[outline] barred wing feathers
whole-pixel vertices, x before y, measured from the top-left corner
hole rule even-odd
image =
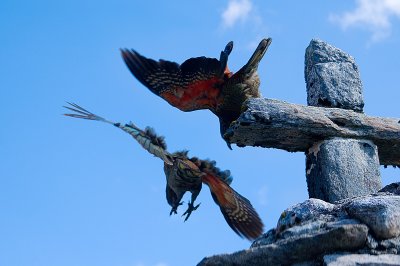
[[[244,237],[250,240],[253,240],[258,237],[263,233],[263,224],[258,214],[248,199],[239,194],[220,178],[211,173],[207,173],[203,178],[203,182],[209,186],[213,198],[215,202],[219,207],[226,221],[233,231],[237,233],[239,236]]]
[[[190,111],[204,109],[208,109],[215,110],[220,92],[220,86],[224,81],[224,72],[226,68],[228,56],[232,49],[232,43],[229,43],[223,52],[221,52],[221,61],[215,58],[199,57],[189,59],[180,65],[174,62],[163,60],[156,61],[145,57],[134,50],[125,49],[121,49],[122,57],[130,71],[142,84],[155,94],[161,97],[173,106],[183,111]]]

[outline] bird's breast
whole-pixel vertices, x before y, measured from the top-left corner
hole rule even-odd
[[[202,181],[201,174],[197,168],[197,166],[193,165],[196,168],[192,168],[186,163],[191,163],[190,161],[186,162],[179,161],[175,161],[174,165],[170,165],[164,164],[164,169],[166,176],[168,185],[174,190],[183,190],[188,191],[193,190],[201,186]]]

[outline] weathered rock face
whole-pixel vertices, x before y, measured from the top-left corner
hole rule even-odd
[[[381,195],[381,196],[372,197],[356,199],[346,206],[346,210],[350,216],[356,218],[365,224],[368,225],[372,232],[377,238],[382,239],[394,238],[400,235],[400,196]]]
[[[319,142],[313,145],[306,154],[306,174],[309,194],[310,198],[318,198],[328,202],[332,202],[351,197],[357,196],[368,195],[381,189],[381,180],[379,166],[378,150],[375,144],[367,140],[361,140],[337,138],[331,139]]]
[[[328,255],[323,257],[324,265],[329,266],[373,266],[371,265],[377,266],[396,265],[400,265],[400,256],[396,255],[388,254],[379,255],[359,254],[336,254],[334,255]]]
[[[328,44],[320,40],[313,39],[306,50],[305,61],[305,74],[307,89],[307,100],[308,104],[313,106],[334,107],[346,109],[351,109],[357,111],[362,112],[364,104],[362,93],[362,85],[357,65],[352,57],[343,51]]]
[[[389,185],[386,186],[379,191],[381,192],[388,192],[396,195],[400,195],[400,182],[396,183],[393,183]]]
[[[306,154],[306,174],[309,194],[310,198],[318,198],[330,202],[357,196],[366,195],[378,191],[381,187],[378,152],[377,146],[371,140],[349,139],[335,137],[325,139],[319,142],[315,142]],[[342,108],[362,112],[363,106],[362,85],[357,66],[353,58],[341,50],[319,40],[312,40],[306,50],[305,61],[305,76],[307,87],[307,100],[309,105],[313,106]],[[339,127],[347,124],[341,119],[332,121]]]
[[[232,254],[218,255],[203,259],[198,265],[290,265],[294,264],[303,265],[400,265],[392,263],[400,261],[400,238],[400,196],[387,192],[379,192],[375,194],[340,201],[333,204],[317,199],[310,199],[285,210],[279,219],[276,228],[270,230],[252,244],[250,249],[237,252]],[[393,184],[381,190],[385,191],[396,191]],[[342,252],[351,252],[351,254]]]
[[[241,251],[228,256],[224,255],[204,259],[199,265],[279,265],[285,261],[292,262],[311,259],[325,252],[333,252],[339,250],[354,250],[363,246],[367,237],[368,228],[364,225],[358,224],[351,220],[338,223],[330,223],[323,225],[319,224],[315,225],[320,229],[311,233],[310,229],[314,226],[305,229],[303,228],[299,229],[299,232],[293,231],[290,235],[278,240],[272,244],[259,246],[255,245],[249,250]]]
[[[281,215],[278,221],[277,227],[277,231],[281,232],[288,228],[290,228],[297,224],[303,223],[304,221],[308,221],[313,219],[316,217],[323,217],[324,221],[321,222],[331,221],[335,220],[333,215],[338,215],[334,204],[329,203],[319,199],[312,198],[302,203],[297,204],[285,210]]]

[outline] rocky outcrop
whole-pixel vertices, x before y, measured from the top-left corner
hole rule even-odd
[[[323,261],[325,266],[370,266],[374,265],[375,266],[379,266],[400,265],[400,256],[396,255],[388,254],[379,255],[359,254],[335,254],[333,255],[328,255],[323,257]]]
[[[400,235],[400,196],[380,195],[379,196],[356,199],[346,206],[346,210],[349,215],[359,220],[368,226],[371,230],[371,231],[377,238],[382,239],[394,238]]]
[[[224,136],[229,142],[234,143],[239,147],[250,146],[281,149],[291,152],[307,152],[317,142],[336,137],[366,140],[372,141],[378,147],[379,155],[379,161],[381,165],[400,165],[400,118],[383,118],[370,116],[350,110],[344,109],[307,106],[285,102],[285,101],[263,98],[255,98],[247,100],[243,107],[244,111],[236,121],[232,122],[230,127],[226,132]]]
[[[361,80],[357,65],[352,57],[343,51],[319,40],[312,40],[306,50],[305,61],[305,75],[307,91],[307,106],[269,99],[256,98],[247,100],[242,107],[243,112],[238,119],[232,122],[224,137],[227,141],[240,147],[247,146],[256,146],[281,149],[292,152],[306,152],[306,177],[310,199],[285,210],[280,217],[276,228],[272,229],[255,241],[249,249],[229,254],[212,256],[202,260],[199,265],[335,265],[400,265],[400,222],[400,183],[393,184],[377,192],[381,187],[379,164],[384,165],[400,166],[400,120],[368,116],[362,113],[364,105]]]
[[[343,138],[335,136],[313,144],[306,153],[306,175],[309,194],[310,198],[318,198],[328,202],[332,202],[352,197],[368,195],[381,189],[381,181],[379,167],[378,147],[371,140],[352,138]],[[322,107],[347,109],[362,113],[364,106],[361,81],[359,71],[354,59],[343,51],[320,40],[313,39],[306,50],[305,59],[305,75],[308,105]],[[342,126],[344,121],[336,120],[335,125]]]
[[[310,43],[306,50],[305,59],[305,77],[307,89],[307,101],[309,106],[334,107],[345,109],[349,109],[362,112],[364,104],[362,90],[362,84],[357,66],[353,57],[341,50],[323,41],[314,38]]]
[[[305,265],[400,265],[400,197],[397,193],[400,182],[386,187],[376,194],[338,201],[333,204],[317,199],[309,199],[285,210],[279,219],[276,228],[270,230],[254,242],[249,249],[230,254],[218,255],[203,259],[198,265],[290,265],[294,264]]]
[[[382,188],[379,166],[378,148],[372,141],[338,138],[331,139],[322,141],[315,144],[306,152],[306,175],[309,194],[310,198],[318,198],[328,202],[333,202],[351,197],[367,195],[377,191]]]

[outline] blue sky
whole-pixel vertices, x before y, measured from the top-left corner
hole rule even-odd
[[[132,121],[139,127],[152,126],[166,138],[170,151],[189,149],[191,155],[216,160],[219,167],[231,170],[234,177],[232,186],[253,203],[268,229],[275,225],[284,208],[307,199],[304,154],[270,149],[233,147],[233,151],[228,150],[219,133],[218,119],[208,111],[181,112],[152,94],[133,78],[120,57],[119,48],[133,48],[150,58],[160,58],[181,62],[190,57],[199,56],[217,57],[227,42],[234,40],[234,49],[229,59],[230,70],[235,71],[245,63],[258,42],[265,37],[273,37],[273,43],[259,67],[262,96],[306,105],[306,94],[304,78],[304,51],[311,39],[320,38],[353,55],[359,66],[364,87],[365,113],[376,116],[399,117],[400,23],[400,0],[318,1],[264,1],[258,0],[196,1],[6,1],[0,2],[0,88],[1,92],[0,169],[0,265],[16,266],[77,265],[150,266],[193,265],[207,255],[230,252],[246,248],[251,244],[240,238],[228,227],[205,186],[198,199],[201,205],[185,223],[180,215],[170,217],[165,195],[165,180],[161,161],[146,152],[126,134],[106,124],[62,117],[64,101],[73,101],[102,116],[120,122]],[[383,184],[399,181],[399,169],[382,169]]]

